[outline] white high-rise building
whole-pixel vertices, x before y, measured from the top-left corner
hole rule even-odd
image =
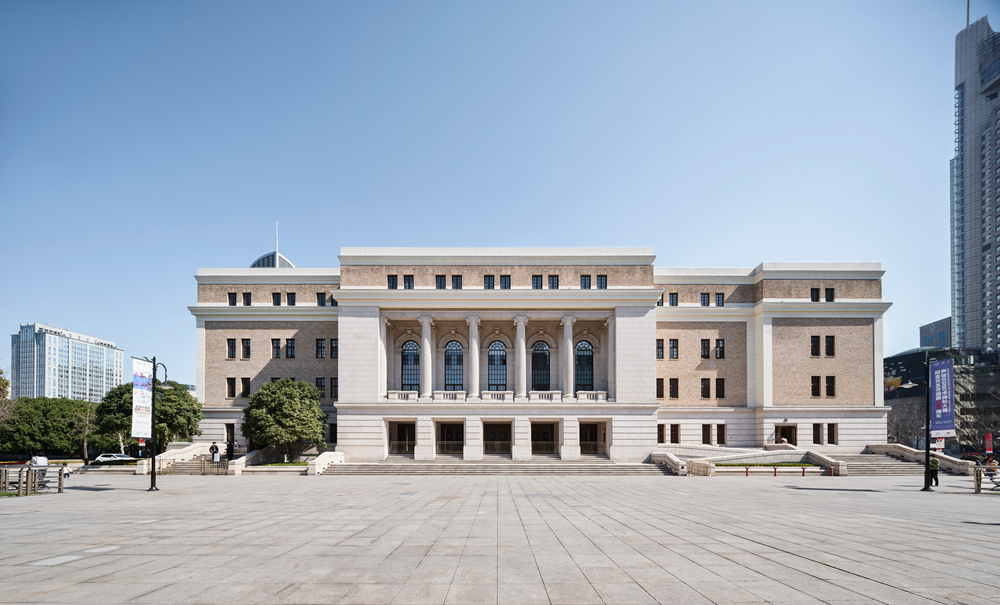
[[[77,400],[99,402],[108,391],[123,382],[123,352],[112,342],[76,333],[57,327],[40,324],[21,324],[19,334],[12,334],[11,373],[11,398],[62,397]]]

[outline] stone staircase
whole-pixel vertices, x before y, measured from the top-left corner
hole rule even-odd
[[[924,463],[907,461],[894,456],[877,454],[864,454],[850,455],[839,454],[832,456],[837,460],[847,463],[847,476],[922,476],[924,472]]]
[[[585,458],[579,461],[565,461],[548,459],[517,462],[507,459],[500,459],[477,461],[445,460],[415,461],[411,458],[391,457],[381,462],[366,464],[333,464],[326,468],[322,475],[560,475],[661,476],[674,474],[668,466],[649,463],[635,464],[616,464],[606,458]]]
[[[133,465],[87,465],[73,469],[74,474],[102,474],[125,475],[134,475],[137,467]]]

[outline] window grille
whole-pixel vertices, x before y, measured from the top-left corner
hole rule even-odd
[[[537,341],[532,348],[532,390],[537,391],[550,391],[550,360],[549,345],[544,341]]]
[[[435,279],[436,279],[436,289],[446,289],[446,276],[442,275],[437,275]]]
[[[339,398],[339,391],[338,378],[334,377],[335,378],[331,378],[331,398],[335,399]],[[335,430],[336,432],[336,424],[334,424],[334,435],[336,435]]]
[[[503,274],[500,278],[500,289],[511,289],[510,276],[503,276]]]
[[[811,338],[811,344],[810,348],[811,352],[811,356],[816,357],[820,356],[820,336],[814,334]]]
[[[835,356],[835,337],[831,335],[825,337],[825,352],[826,356],[831,357]]]
[[[317,292],[319,293],[316,293],[317,299],[317,306],[326,306],[326,294],[321,292]]]
[[[322,339],[316,339],[316,357],[321,359],[326,357],[326,338]]]
[[[295,358],[295,339],[286,339],[286,358]]]
[[[810,297],[812,302],[819,302],[820,298],[819,297],[819,292],[820,292],[819,288],[812,288],[811,291]]]
[[[821,395],[820,390],[820,380],[821,380],[820,376],[811,376],[811,395],[814,397],[818,397]]]
[[[272,305],[275,306],[280,306],[281,304],[281,294],[279,293],[272,293]]]
[[[724,339],[716,339],[716,359],[725,359],[725,343]]]
[[[414,289],[414,277],[411,275],[404,275],[404,289]]]
[[[289,293],[286,295],[287,301],[287,305],[290,306],[296,306],[296,294],[294,293]]]
[[[459,290],[457,289],[462,289],[462,275],[452,275],[452,289]]]
[[[281,357],[281,350],[280,339],[272,339],[272,358],[276,359]]]
[[[330,359],[337,359],[339,356],[339,339],[330,339],[330,346],[331,349],[330,354]]]
[[[656,339],[656,359],[663,359],[664,349],[664,343],[663,339]]]
[[[581,275],[581,286],[580,284],[581,289],[591,289],[591,276],[587,275]]]
[[[710,340],[706,339],[701,339],[701,359],[710,359]]]
[[[228,302],[229,306],[236,306],[237,304],[237,297],[236,293],[228,293]]]
[[[451,341],[446,345],[445,358],[445,391],[459,391],[463,390],[463,346],[457,341]]]
[[[398,277],[395,275],[388,275],[387,278],[387,289],[397,289],[398,283]]]
[[[703,399],[707,399],[711,397],[710,388],[710,379],[704,377],[701,381],[701,396]]]
[[[251,306],[252,304],[252,297],[251,293],[243,293],[243,306]]]
[[[710,302],[710,298],[708,293],[703,293],[700,295],[701,305],[706,307],[709,306]]]
[[[244,359],[249,359],[251,356],[251,339],[242,339],[242,353]]]
[[[532,278],[532,289],[542,289],[542,275],[533,275]]]
[[[414,341],[407,341],[402,348],[401,362],[402,368],[402,391],[419,391],[420,383],[420,356],[419,345]]]
[[[656,378],[656,396],[658,399],[662,399],[664,395],[664,383],[662,378]]]
[[[826,397],[835,397],[836,387],[836,376],[826,376]]]
[[[597,275],[597,289],[607,289],[607,275]]]
[[[326,395],[325,380],[324,378],[315,378],[315,384],[316,388],[320,391],[320,398],[325,398]]]
[[[494,289],[494,275],[485,275],[484,278],[484,289]]]
[[[227,339],[227,357],[231,359],[236,358],[236,339]]]
[[[593,346],[587,341],[581,341],[576,345],[575,366],[575,384],[574,393],[580,391],[593,391]]]
[[[670,293],[669,296],[669,306],[678,306],[678,294],[676,293]]]
[[[678,339],[669,339],[669,359],[678,359]]]
[[[657,306],[663,306],[664,304],[664,295],[661,293],[657,303]]]
[[[724,295],[720,293],[716,293],[715,296],[715,306],[720,307],[724,306]]]
[[[488,362],[488,387],[490,391],[506,391],[507,370],[505,345],[499,341],[494,341],[489,345]]]
[[[550,275],[548,279],[549,289],[553,290],[559,288],[559,279],[557,275]]]

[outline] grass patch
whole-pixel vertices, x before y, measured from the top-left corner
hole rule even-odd
[[[296,462],[292,462],[272,463],[261,465],[262,466],[308,466],[308,462],[304,461],[300,461]]]
[[[716,463],[715,467],[769,467],[767,468],[776,467],[816,467],[820,465],[810,464],[812,463],[791,463],[786,462],[782,463]]]
[[[0,497],[15,497],[17,496],[17,492],[0,492]]]

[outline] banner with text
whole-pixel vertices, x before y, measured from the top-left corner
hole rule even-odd
[[[954,371],[952,358],[930,362],[932,411],[930,428],[932,438],[955,437],[954,406]]]
[[[152,402],[152,363],[133,358],[133,371],[134,375],[133,386],[132,427],[131,436],[141,438],[151,438]]]

